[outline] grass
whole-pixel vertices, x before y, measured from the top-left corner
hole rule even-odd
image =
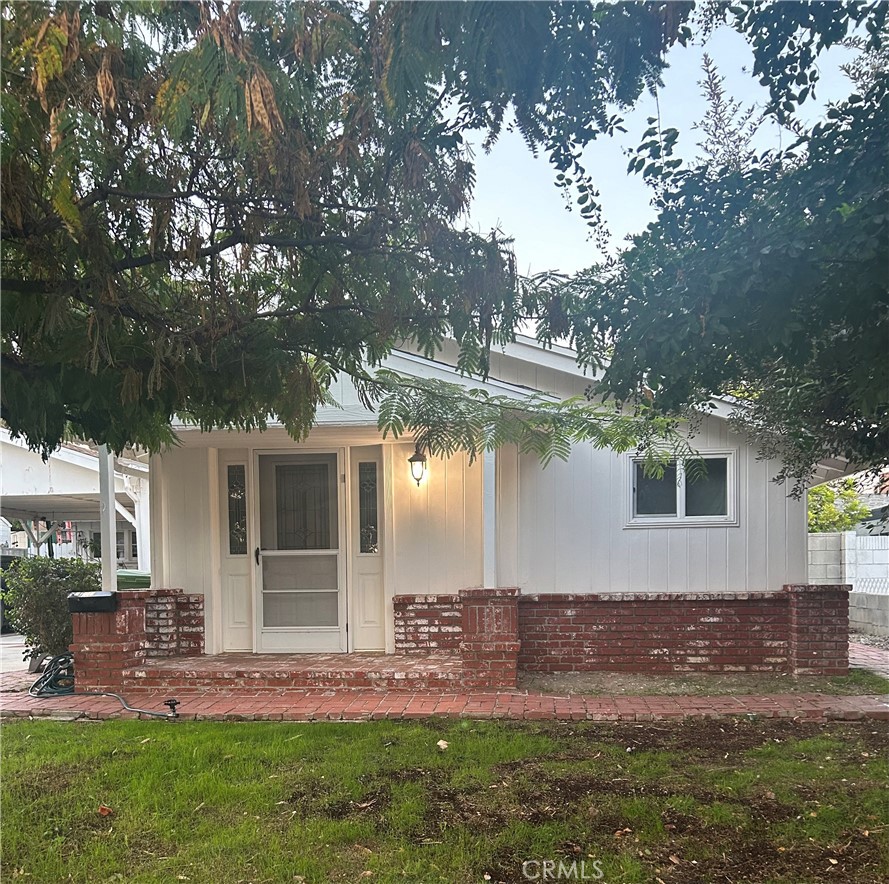
[[[875,673],[861,669],[852,669],[847,676],[834,676],[827,679],[829,686],[823,692],[828,693],[835,687],[838,694],[860,690],[866,694],[889,694],[889,679]]]
[[[339,724],[105,722],[95,723],[22,722],[2,725],[2,859],[4,880],[47,882],[426,882],[523,881],[522,861],[552,859],[591,877],[601,868],[605,882],[743,882],[874,881],[889,877],[886,723],[834,724],[705,720],[671,724],[544,724],[456,721],[451,722]]]

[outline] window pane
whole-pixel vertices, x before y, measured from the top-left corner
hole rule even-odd
[[[283,556],[264,556],[262,560],[263,582],[263,626],[268,627],[290,627],[337,626],[339,621],[338,614],[338,571],[336,554],[328,555]]]
[[[131,558],[137,561],[138,557],[138,549],[137,534],[134,530],[131,534]]]
[[[727,458],[704,458],[707,472],[705,476],[686,479],[685,500],[686,498],[686,516],[704,516],[727,515]]]
[[[338,623],[338,593],[334,592],[278,593],[267,593],[263,595],[263,625],[270,628],[293,627],[336,627]]]
[[[246,499],[246,467],[242,465],[229,465],[227,469],[228,524],[229,544],[229,554],[234,555],[245,555],[247,550]]]
[[[634,463],[635,515],[654,515],[677,516],[677,473],[674,461],[665,468],[662,478],[645,477],[642,463]]]
[[[116,534],[116,558],[119,560],[123,560],[125,556],[124,532],[118,531]]]
[[[375,462],[359,463],[358,469],[360,553],[379,553],[378,537],[377,465]]]
[[[280,465],[276,466],[277,548],[281,550],[290,549],[301,550],[330,548],[330,494],[327,464],[308,464],[304,465]]]
[[[330,554],[295,556],[262,556],[263,590],[267,592],[295,591],[338,591],[338,580],[337,554]]]
[[[338,548],[337,513],[337,458],[335,454],[318,455],[261,455],[259,460],[260,506],[260,547],[269,550],[317,550]]]

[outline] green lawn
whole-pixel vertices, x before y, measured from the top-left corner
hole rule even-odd
[[[2,856],[4,880],[40,882],[335,882],[523,882],[522,861],[576,861],[585,860],[587,881],[601,868],[606,882],[872,882],[889,877],[887,723],[797,724],[787,721],[692,721],[679,724],[529,724],[441,720],[418,723],[335,724],[110,722],[104,723],[22,722],[2,725]]]

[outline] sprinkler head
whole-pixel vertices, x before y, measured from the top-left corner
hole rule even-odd
[[[175,719],[179,717],[176,709],[180,702],[176,699],[172,698],[164,701],[164,705],[168,707],[170,710],[167,717]]]

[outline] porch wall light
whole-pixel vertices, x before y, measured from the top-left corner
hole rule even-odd
[[[418,488],[427,470],[427,459],[421,448],[418,444],[413,455],[408,458],[412,478],[416,481]]]

